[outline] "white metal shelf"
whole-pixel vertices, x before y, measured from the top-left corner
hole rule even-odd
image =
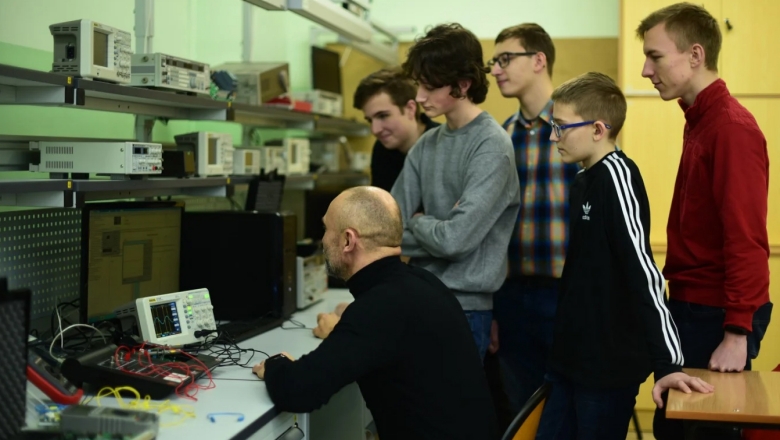
[[[66,106],[73,108],[115,112],[171,119],[231,121],[260,128],[293,128],[328,134],[352,136],[364,136],[369,134],[369,126],[357,121],[311,113],[306,113],[270,106],[258,106],[213,100],[209,98],[102,82],[0,64],[0,104]]]
[[[226,120],[227,112],[227,103],[213,100],[209,98],[121,85],[83,79],[75,80],[77,90],[83,91],[83,101],[78,103],[82,108],[86,109],[125,113],[173,119],[200,120]]]
[[[270,106],[257,106],[213,100],[203,97],[120,85],[0,64],[0,105],[37,105],[116,112],[137,115],[136,132],[139,140],[150,137],[154,119],[214,120],[235,122],[256,128],[283,128],[307,130],[313,135],[364,136],[369,135],[369,128],[366,124],[352,120],[296,111]],[[87,202],[99,200],[180,195],[223,197],[230,194],[232,184],[249,183],[249,176],[221,177],[177,179],[152,177],[143,179],[121,180],[96,179],[92,180],[56,179],[0,180],[0,205],[60,207],[78,207]],[[290,175],[286,180],[286,189],[309,190],[323,186],[332,187],[344,187],[368,183],[368,175],[353,173],[331,175]],[[34,139],[28,137],[0,136],[0,171],[25,170],[29,161],[27,142]]]
[[[0,180],[0,206],[55,207],[82,207],[85,203],[97,201],[169,196],[226,197],[234,191],[235,185],[247,185],[255,176],[231,176],[229,177],[209,177],[173,178],[155,177],[127,180],[111,180],[103,178],[89,179],[46,179]],[[337,190],[369,183],[369,176],[363,173],[351,172],[347,173],[329,173],[285,176],[285,190]]]
[[[0,104],[13,105],[69,106],[77,103],[77,92],[73,82],[73,78],[63,75],[44,72],[35,70],[0,64]]]
[[[135,180],[118,180],[96,179],[92,180],[58,179],[0,180],[0,205],[9,206],[52,207],[81,207],[84,203],[93,201],[180,195],[208,197],[226,197],[231,178],[223,177],[182,179],[170,178],[154,178]]]

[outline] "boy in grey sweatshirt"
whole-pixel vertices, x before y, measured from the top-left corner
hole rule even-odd
[[[391,192],[400,207],[404,222],[402,254],[411,257],[410,264],[424,268],[436,275],[451,289],[466,313],[481,357],[485,355],[489,343],[492,314],[492,294],[499,289],[506,275],[507,263],[506,251],[519,208],[519,186],[512,143],[506,132],[492,117],[476,105],[485,101],[488,84],[480,43],[472,33],[457,24],[436,26],[410,48],[403,70],[418,83],[417,101],[429,117],[445,116],[446,124],[426,132],[409,152],[403,169]]]

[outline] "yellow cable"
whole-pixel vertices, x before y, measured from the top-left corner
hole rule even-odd
[[[174,422],[164,424],[160,424],[160,427],[168,427],[180,425],[189,418],[196,418],[195,409],[190,405],[176,405],[167,400],[160,402],[156,402],[151,400],[150,396],[146,395],[142,400],[140,394],[135,388],[127,386],[117,387],[118,388],[106,387],[101,388],[95,397],[96,406],[101,406],[100,399],[106,397],[113,395],[116,399],[120,408],[139,410],[150,412],[155,412],[161,415],[166,412],[170,412],[181,416]],[[122,391],[128,391],[134,395],[135,399],[129,402],[125,402],[124,398],[120,395]]]

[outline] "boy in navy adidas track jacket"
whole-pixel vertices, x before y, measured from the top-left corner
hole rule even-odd
[[[537,440],[568,439],[625,440],[639,387],[651,372],[655,374],[654,401],[662,407],[661,393],[670,388],[711,393],[714,389],[705,382],[682,372],[683,359],[676,328],[666,305],[664,279],[654,261],[649,242],[650,215],[647,195],[638,167],[622,152],[616,149],[615,140],[625,120],[626,102],[622,93],[611,78],[599,73],[587,73],[563,84],[553,94],[553,129],[551,140],[555,142],[564,162],[581,164],[584,168],[577,176],[570,192],[570,235],[555,325],[553,345],[546,380],[552,386],[537,434]]]

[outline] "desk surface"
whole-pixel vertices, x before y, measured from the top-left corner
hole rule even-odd
[[[667,418],[740,423],[780,424],[780,372],[747,371],[740,373],[722,373],[697,369],[684,369],[690,375],[699,377],[716,387],[714,393],[710,394],[693,393],[689,394],[674,390],[669,393],[666,412]]]
[[[179,425],[165,428],[161,427],[157,439],[162,440],[181,438],[246,438],[266,424],[278,414],[266,391],[264,383],[251,373],[251,369],[233,366],[217,368],[213,373],[215,389],[201,390],[197,395],[197,402],[171,395],[171,402],[181,405],[191,405],[195,410],[196,418],[187,420]],[[305,325],[308,329],[285,330],[277,328],[237,344],[242,348],[251,348],[264,351],[270,355],[285,351],[297,358],[315,349],[321,341],[313,336],[311,329],[315,327],[317,314],[323,312],[332,312],[339,302],[351,302],[353,298],[346,289],[332,289],[325,293],[323,301],[293,315],[293,319]],[[216,419],[216,423],[210,422],[206,415],[221,412],[238,412],[246,415],[242,423],[228,417]],[[171,423],[178,417],[167,414],[162,415],[161,424]],[[103,404],[109,406],[117,406],[113,398],[102,399]],[[251,366],[265,359],[263,355],[255,355],[251,362]],[[204,377],[197,382],[203,384],[208,383],[208,379]],[[289,322],[284,322],[285,329],[291,326]],[[28,407],[28,426],[30,422],[30,411]]]

